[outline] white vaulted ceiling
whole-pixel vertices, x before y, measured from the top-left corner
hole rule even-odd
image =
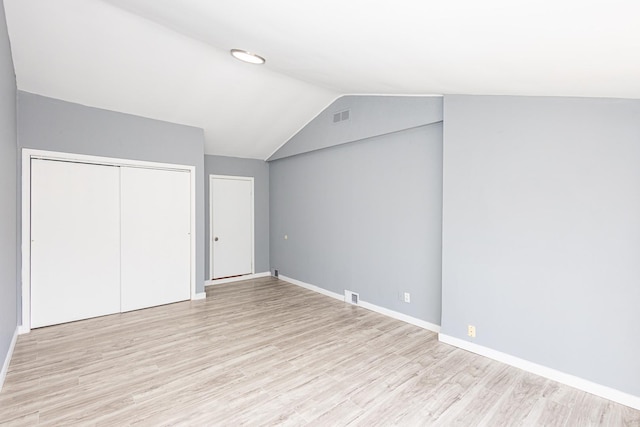
[[[394,1],[348,0],[299,1],[295,0],[4,0],[18,84],[21,90],[106,109],[205,128],[205,153],[264,159],[341,94],[446,94],[450,93],[640,98],[640,6],[634,1],[560,1],[464,0],[454,1],[402,0]],[[231,47],[253,51],[267,58],[267,64],[260,66],[241,63],[228,54]]]

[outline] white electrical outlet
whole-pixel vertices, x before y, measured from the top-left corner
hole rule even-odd
[[[474,325],[468,325],[468,336],[474,338],[476,337],[476,329]]]
[[[404,302],[406,303],[410,303],[410,293],[406,292],[404,294]]]

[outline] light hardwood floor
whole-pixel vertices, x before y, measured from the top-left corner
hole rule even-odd
[[[307,425],[331,426],[356,425],[376,426],[399,425],[477,426],[533,425],[550,426],[640,426],[640,412],[439,342],[435,333],[326,297],[275,279],[265,278],[207,288],[207,300],[181,303],[39,329],[19,337],[6,381],[0,396],[0,424],[19,425]]]

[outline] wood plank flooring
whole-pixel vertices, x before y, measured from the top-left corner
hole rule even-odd
[[[640,412],[439,342],[434,333],[269,277],[207,288],[207,300],[185,302],[39,329],[19,337],[0,401],[0,425],[57,425],[154,426],[160,425],[225,426],[247,425],[484,426],[640,426]]]

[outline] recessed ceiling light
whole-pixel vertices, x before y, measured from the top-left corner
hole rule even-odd
[[[246,62],[254,64],[262,64],[267,61],[262,57],[253,53],[244,50],[238,49],[231,49],[231,55],[240,60]]]

